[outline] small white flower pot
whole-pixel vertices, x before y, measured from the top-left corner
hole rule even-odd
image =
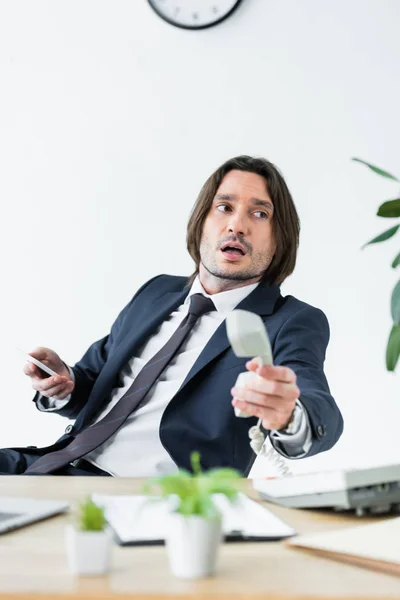
[[[197,516],[186,516],[176,513],[170,515],[168,533],[165,541],[171,570],[174,575],[181,578],[197,578],[206,577],[214,574],[216,569],[217,556],[222,534],[221,518],[207,519]]]
[[[112,538],[110,530],[106,529],[103,531],[82,531],[78,530],[72,525],[67,525],[65,531],[65,536],[68,565],[71,572],[80,575],[93,575],[102,574],[108,572],[110,567],[111,546]]]

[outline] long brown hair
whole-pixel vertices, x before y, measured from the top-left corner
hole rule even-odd
[[[272,225],[276,243],[276,250],[273,258],[263,277],[268,283],[280,285],[295,269],[300,229],[300,221],[291,195],[285,181],[275,165],[265,159],[243,155],[228,160],[213,173],[206,181],[201,190],[191,213],[187,228],[187,248],[196,265],[196,269],[190,278],[189,283],[192,283],[199,271],[200,255],[200,245],[204,222],[210,210],[213,200],[222,181],[226,174],[232,170],[238,170],[255,173],[264,178],[267,186],[267,190],[273,202],[274,210]]]

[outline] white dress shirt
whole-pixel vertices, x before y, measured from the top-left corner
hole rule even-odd
[[[135,411],[112,437],[95,450],[86,455],[85,459],[114,476],[139,477],[155,476],[177,470],[176,465],[160,441],[159,431],[162,415],[168,404],[178,391],[187,375],[203,349],[219,326],[236,306],[257,287],[258,283],[211,295],[206,293],[197,276],[183,304],[166,319],[159,328],[120,371],[116,387],[112,391],[109,403],[97,417],[96,422],[104,417],[127,391],[145,364],[167,343],[187,314],[191,295],[199,293],[212,298],[216,311],[205,314],[198,320],[176,355],[164,370],[148,393],[146,404]],[[299,458],[305,455],[311,446],[311,430],[306,412],[300,401],[297,401],[294,418],[289,432],[271,431],[271,442],[284,457]],[[39,410],[50,411],[60,409],[69,401],[70,396],[63,400],[53,398],[47,399],[42,396],[38,402]],[[74,372],[70,369],[72,378]]]

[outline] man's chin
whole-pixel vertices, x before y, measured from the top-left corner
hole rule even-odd
[[[240,265],[233,264],[229,266],[210,268],[205,268],[209,273],[215,277],[223,280],[238,281],[245,281],[253,279],[260,276],[259,274],[249,272],[248,270],[238,268]]]

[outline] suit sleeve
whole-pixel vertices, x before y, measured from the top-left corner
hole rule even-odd
[[[70,419],[75,419],[86,403],[97,378],[107,361],[111,349],[123,326],[128,313],[132,305],[144,288],[159,276],[150,280],[141,287],[126,307],[122,310],[113,324],[109,334],[91,345],[79,362],[74,365],[73,370],[75,381],[75,386],[69,401],[59,409],[53,410],[50,412],[59,414]],[[38,402],[41,396],[38,392],[33,399],[39,409]]]
[[[291,315],[281,328],[276,339],[274,351],[274,360],[275,364],[289,367],[296,373],[298,386],[300,390],[300,400],[307,413],[312,433],[312,444],[307,454],[309,456],[328,450],[336,443],[343,431],[343,420],[340,412],[330,392],[329,386],[323,370],[327,346],[329,341],[330,333],[329,326],[326,316],[321,310],[311,307],[306,307]]]

